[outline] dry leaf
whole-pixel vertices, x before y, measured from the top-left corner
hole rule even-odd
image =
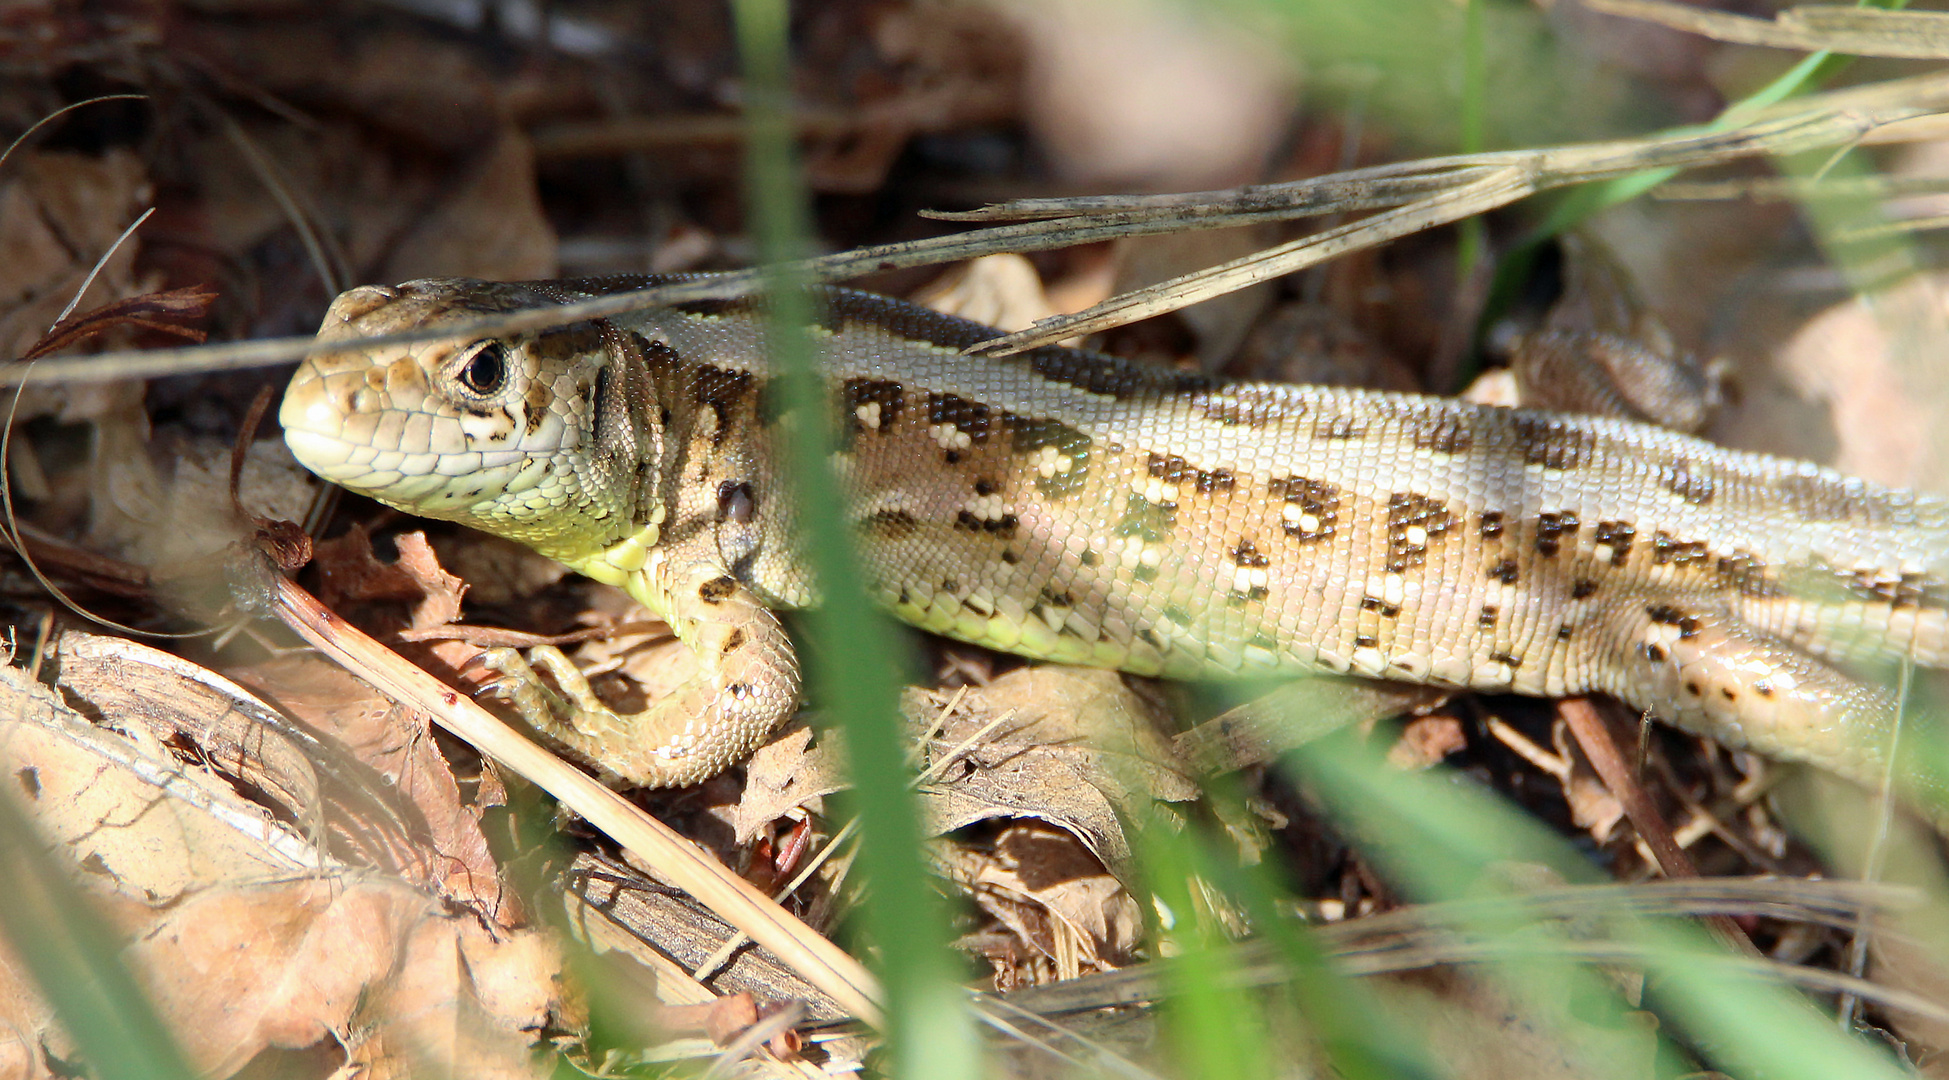
[[[22,151],[9,158],[0,177],[0,250],[7,254],[0,262],[0,355],[21,357],[47,334],[91,269],[151,199],[151,188],[142,161],[132,152],[117,149],[97,157],[61,152]],[[88,310],[150,290],[133,276],[138,245],[132,241],[120,246],[80,300],[76,310]]]
[[[1074,978],[1086,968],[1099,970],[1123,965],[1144,931],[1142,913],[1132,896],[1070,832],[1031,819],[1006,826],[992,842],[960,862],[955,875],[979,904],[1051,960],[1056,979]]]
[[[517,925],[523,917],[517,896],[505,889],[479,821],[488,801],[463,804],[455,777],[425,716],[402,708],[336,665],[315,656],[301,655],[272,660],[235,673],[239,679],[260,689],[323,738],[342,745],[356,761],[371,771],[358,777],[378,781],[382,790],[404,802],[398,825],[405,833],[395,842],[408,848],[396,856],[401,873],[503,926]]]
[[[350,872],[268,808],[240,797],[238,784],[199,763],[186,763],[148,732],[151,725],[198,717],[183,729],[210,737],[219,754],[266,764],[282,755],[268,729],[240,744],[233,720],[208,709],[228,692],[245,722],[266,709],[215,676],[188,677],[180,660],[153,670],[168,685],[136,679],[141,647],[70,636],[64,666],[95,667],[81,683],[110,706],[147,698],[148,709],[122,734],[90,723],[14,668],[0,669],[0,771],[15,778],[30,816],[129,943],[123,955],[192,1062],[204,1075],[227,1077],[269,1049],[340,1048],[353,1063],[399,1076],[431,1066],[468,1076],[540,1076],[527,1050],[545,1032],[574,1022],[561,1001],[559,958],[546,937],[487,926],[471,914],[455,914],[445,901],[384,874]],[[41,1041],[65,1061],[73,1050],[36,1005],[11,956],[0,956],[0,1000],[14,1021],[10,1042],[0,1042],[0,1063],[33,1054]],[[305,795],[303,771],[288,762],[250,774],[294,798]],[[118,672],[135,680],[115,699],[105,682]]]
[[[428,276],[455,276],[502,280],[528,280],[555,277],[557,270],[556,236],[540,205],[535,186],[533,152],[525,136],[512,127],[485,144],[488,148],[465,166],[463,175],[445,189],[445,198],[404,237],[377,277],[382,281],[399,281]]]
[[[742,847],[767,831],[771,823],[796,808],[807,807],[817,811],[814,800],[847,786],[834,739],[822,737],[817,747],[811,746],[814,733],[810,727],[796,721],[753,754],[745,766],[746,783],[731,816],[736,844]]]
[[[1120,878],[1128,880],[1130,849],[1118,807],[1127,807],[1143,820],[1153,801],[1186,801],[1198,797],[1198,786],[1178,768],[1151,708],[1128,689],[1116,672],[1045,665],[1012,671],[988,686],[967,691],[956,710],[942,721],[932,751],[937,755],[956,748],[1000,717],[1006,719],[968,749],[963,759],[920,792],[929,835],[946,833],[978,821],[1009,817],[1035,817],[1067,829]],[[926,729],[934,723],[946,696],[910,690],[902,700],[910,725]]]

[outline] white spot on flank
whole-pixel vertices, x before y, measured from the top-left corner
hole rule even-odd
[[[1666,623],[1650,622],[1646,627],[1643,637],[1644,644],[1649,647],[1668,647],[1679,640],[1681,631],[1678,627]]]
[[[964,450],[970,448],[972,444],[971,436],[948,423],[937,423],[929,426],[929,434],[943,450]]]
[[[1321,526],[1317,515],[1306,512],[1299,504],[1288,503],[1282,506],[1281,515],[1283,521],[1294,526],[1307,533],[1317,532]]]
[[[856,407],[855,412],[856,417],[863,426],[871,430],[878,430],[881,425],[882,404],[876,401],[862,403]]]
[[[984,496],[973,496],[966,504],[967,511],[978,519],[984,521],[1000,521],[1006,514],[1006,504],[998,493]]]
[[[1046,445],[1037,449],[1033,462],[1039,475],[1044,478],[1052,478],[1057,475],[1069,473],[1073,468],[1075,463],[1072,457],[1063,453],[1054,445]]]
[[[1425,528],[1417,525],[1410,525],[1404,529],[1403,538],[1407,544],[1417,547],[1425,547],[1429,538]]]
[[[1177,485],[1166,483],[1158,478],[1153,477],[1148,479],[1142,488],[1137,491],[1145,500],[1154,504],[1174,503],[1180,494]]]
[[[1233,591],[1245,595],[1250,595],[1256,590],[1265,589],[1269,583],[1269,573],[1267,568],[1240,566],[1235,569],[1232,587]]]
[[[1509,665],[1500,661],[1485,661],[1475,665],[1470,682],[1476,687],[1504,685],[1513,681],[1514,671]]]

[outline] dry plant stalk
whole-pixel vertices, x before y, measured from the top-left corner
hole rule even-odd
[[[1166,196],[1022,201],[950,218],[956,220],[1037,219],[942,237],[873,247],[811,259],[792,269],[805,280],[832,283],[871,273],[964,260],[988,254],[1056,249],[1121,237],[1230,227],[1375,209],[1374,215],[1196,273],[1112,298],[1083,312],[1042,321],[1027,330],[985,342],[979,351],[1004,355],[1148,318],[1378,244],[1501,207],[1543,191],[1657,169],[1702,167],[1760,154],[1782,155],[1933,135],[1919,120],[1941,120],[1949,103],[1949,74],[1933,74],[1813,95],[1751,114],[1741,126],[1718,131],[1684,130],[1635,139],[1530,150],[1447,156],[1343,172],[1291,183]],[[612,315],[646,306],[742,296],[762,287],[760,272],[748,270],[648,286],[571,304],[517,311],[430,331],[338,342],[332,349],[359,349],[457,336],[493,336]],[[34,377],[50,381],[85,382],[267,366],[321,351],[313,338],[298,337],[39,361]],[[19,383],[25,370],[18,364],[0,368],[0,386]]]

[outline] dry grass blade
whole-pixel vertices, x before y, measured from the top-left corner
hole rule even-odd
[[[1660,186],[1650,197],[1664,201],[1703,201],[1745,198],[1763,201],[1803,201],[1811,199],[1888,199],[1906,196],[1949,194],[1949,177],[1935,176],[1898,177],[1874,175],[1857,177],[1815,179],[1786,177],[1691,182],[1673,181]]]
[[[1516,168],[1491,169],[1455,189],[1431,195],[1419,201],[1160,284],[1120,295],[1077,314],[1041,320],[1028,330],[990,340],[970,351],[981,355],[1006,355],[1119,326],[1242,289],[1342,255],[1491,210],[1516,200],[1536,190]]]
[[[862,965],[700,849],[596,781],[513,730],[466,697],[337,618],[297,585],[267,572],[269,601],[280,617],[312,645],[395,700],[431,714],[445,729],[546,791],[771,952],[856,1015],[877,1026],[881,1017],[877,983]]]
[[[1212,295],[1497,207],[1540,191],[1654,169],[1699,167],[1757,154],[1783,154],[1854,145],[1876,131],[1924,137],[1904,122],[1938,118],[1949,101],[1949,74],[1934,74],[1808,97],[1753,116],[1745,126],[1725,131],[1688,131],[1645,138],[1535,150],[1443,157],[1337,174],[1289,185],[1187,195],[1007,204],[993,215],[1044,219],[913,242],[865,248],[810,260],[796,269],[807,280],[832,283],[870,273],[943,263],[1006,251],[1048,250],[1132,235],[1248,225],[1265,221],[1369,209],[1385,211],[1369,218],[1036,326],[990,343],[983,351],[1014,352],[1181,307]],[[555,326],[657,305],[743,296],[761,287],[755,270],[665,282],[565,305],[511,312],[436,330],[336,342],[324,349],[340,352],[459,336],[488,336]],[[324,350],[308,336],[201,347],[98,354],[94,357],[43,361],[35,377],[49,381],[80,382],[268,366]],[[0,366],[0,386],[13,385],[23,377],[20,365]]]
[[[1454,901],[1403,908],[1381,915],[1315,928],[1318,943],[1348,974],[1388,974],[1445,964],[1486,962],[1542,947],[1529,939],[1484,941],[1470,936],[1471,928],[1486,926],[1536,926],[1550,921],[1565,927],[1564,936],[1545,947],[1549,956],[1599,963],[1643,964],[1660,962],[1657,950],[1640,943],[1590,937],[1590,929],[1633,918],[1757,915],[1841,929],[1850,928],[1866,912],[1913,908],[1921,896],[1915,890],[1857,882],[1801,879],[1709,879],[1566,887],[1486,900]],[[1045,1016],[1158,1000],[1170,983],[1156,963],[1013,992],[1004,999],[1014,1006]],[[1923,1015],[1942,1015],[1943,1005],[1833,972],[1807,969],[1749,956],[1719,954],[1715,959],[1762,977],[1823,989],[1852,991],[1871,1001]],[[1230,984],[1243,987],[1277,984],[1288,977],[1284,961],[1263,941],[1233,946],[1223,966]]]
[[[1760,153],[1783,155],[1823,148],[1852,146],[1875,129],[1936,114],[1949,100],[1949,76],[1937,74],[1837,92],[1759,113],[1744,126],[1721,131],[1688,130],[1656,137],[1536,150],[1456,156],[1419,163],[1424,168],[1448,168],[1448,184],[1412,203],[1237,260],[1115,297],[1079,313],[1046,319],[1025,330],[985,342],[974,351],[988,355],[1008,355],[1156,315],[1420,230],[1491,210],[1545,190],[1659,169],[1693,168]],[[1012,214],[1034,213],[1033,204],[1015,204]]]
[[[218,293],[203,286],[189,287],[145,294],[109,303],[85,313],[64,317],[39,341],[23,355],[22,360],[32,360],[68,348],[116,327],[142,329],[200,343],[206,339],[206,332],[192,324],[206,319]]]
[[[1603,13],[1649,21],[1721,41],[1811,52],[1824,51],[1863,56],[1914,59],[1949,59],[1949,13],[1898,11],[1830,5],[1804,5],[1783,11],[1772,20],[1712,11],[1667,0],[1583,0],[1584,6]]]

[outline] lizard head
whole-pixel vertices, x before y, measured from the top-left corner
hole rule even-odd
[[[556,557],[575,556],[656,527],[659,511],[652,492],[635,480],[639,461],[653,460],[662,434],[653,409],[631,408],[628,376],[602,323],[582,322],[538,330],[362,346],[312,354],[302,363],[285,394],[279,416],[297,461],[320,477],[414,514],[452,520],[523,542]],[[560,303],[562,294],[534,286],[455,279],[424,279],[393,286],[365,286],[345,292],[330,306],[318,336],[321,345],[463,325],[503,312]]]

